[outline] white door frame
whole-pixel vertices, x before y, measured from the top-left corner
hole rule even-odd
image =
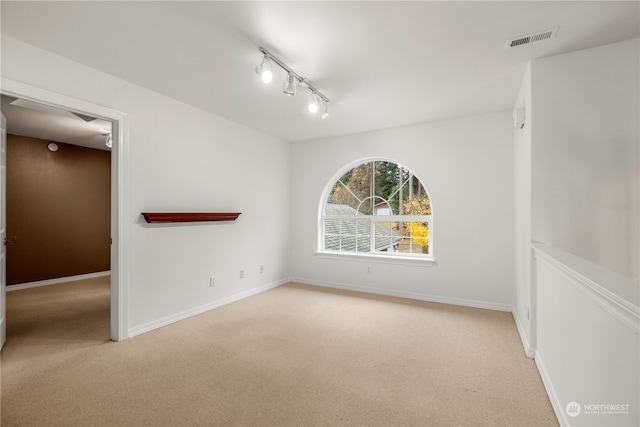
[[[128,200],[126,188],[128,164],[128,117],[125,113],[64,95],[59,94],[2,77],[0,81],[0,93],[10,96],[32,101],[109,121],[113,123],[112,132],[113,146],[111,152],[111,233],[112,240],[111,251],[111,339],[115,341],[121,341],[128,338],[128,268],[127,259],[128,237],[126,215],[127,217]],[[6,197],[3,192],[2,197]]]
[[[6,339],[6,248],[7,241],[6,238],[6,163],[6,123],[5,116],[0,112],[1,131],[0,140],[0,192],[2,199],[0,202],[0,272],[0,286],[2,287],[0,290],[0,350],[2,349]]]

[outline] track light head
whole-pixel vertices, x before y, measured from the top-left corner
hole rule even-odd
[[[323,100],[321,104],[320,117],[320,118],[324,119],[325,118],[329,115],[327,103]]]
[[[318,96],[315,92],[311,92],[311,97],[308,104],[308,108],[311,113],[315,114],[318,112],[319,108],[319,100]]]
[[[273,73],[271,61],[269,57],[265,54],[262,61],[260,65],[257,66],[255,70],[257,74],[261,76],[262,81],[265,83],[270,83],[273,77]]]
[[[288,73],[287,77],[284,82],[283,91],[286,95],[290,96],[294,96],[296,94],[297,86],[297,80],[293,74],[292,73]]]

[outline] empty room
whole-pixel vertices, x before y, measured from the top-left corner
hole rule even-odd
[[[640,412],[640,1],[459,2],[449,1],[4,1],[0,2],[2,126],[1,186],[1,426],[434,426],[487,425],[638,426]]]

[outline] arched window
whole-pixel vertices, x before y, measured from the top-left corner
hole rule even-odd
[[[422,182],[407,168],[392,161],[378,160],[362,163],[346,171],[334,182],[329,183],[320,217],[320,253],[349,253],[363,255],[433,259],[432,214],[430,198]]]

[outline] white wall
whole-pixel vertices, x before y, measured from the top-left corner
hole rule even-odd
[[[534,240],[552,243],[556,246],[634,280],[640,279],[640,211],[639,207],[640,185],[640,142],[639,59],[640,45],[639,38],[610,45],[537,60],[532,63],[533,107],[534,124],[533,131],[533,163],[532,236]]]
[[[240,295],[279,284],[288,277],[290,145],[190,106],[65,59],[3,35],[2,40],[2,77],[124,112],[129,115],[129,162],[126,170],[129,212],[122,220],[129,224],[128,264],[129,268],[129,331],[134,334],[148,330]],[[144,211],[240,211],[243,215],[234,223],[214,223],[191,225],[147,225],[139,213]],[[209,287],[209,275],[217,276],[217,287]],[[238,271],[245,268],[245,278],[240,280]],[[265,265],[265,274],[259,274],[259,265]]]
[[[638,364],[639,292],[637,283],[639,258],[639,142],[639,39],[533,61],[527,68],[515,107],[526,107],[526,128],[514,131],[515,253],[514,315],[528,355],[533,354],[559,420],[564,425],[638,425]],[[626,413],[595,413],[599,405],[628,405]],[[571,417],[565,406],[576,401],[584,413]],[[553,245],[537,245],[535,263],[531,258],[531,240],[543,241]],[[531,308],[531,320],[526,319],[527,303]]]
[[[513,165],[511,112],[504,112],[461,119],[409,126],[374,132],[292,144],[292,252],[292,277],[301,282],[426,299],[510,310],[513,278]],[[323,191],[334,174],[353,162],[370,157],[389,158],[411,169],[424,184],[431,197],[433,212],[433,249],[438,265],[432,268],[320,258],[313,254],[318,246],[318,211]]]
[[[534,297],[531,291],[532,258],[531,246],[531,163],[532,125],[533,121],[531,105],[531,62],[526,68],[521,87],[514,108],[525,110],[525,125],[519,129],[514,129],[513,140],[514,160],[513,164],[514,188],[514,266],[515,274],[514,287],[513,314],[527,354],[532,357],[535,344],[534,331],[532,327],[535,314]]]
[[[536,353],[536,362],[559,420],[565,425],[588,426],[638,426],[640,421],[640,341],[638,336],[640,329],[640,311],[637,284],[633,281],[554,247],[541,245],[535,248],[536,262],[537,301],[539,310],[537,321],[538,339]],[[566,408],[572,401],[581,407],[581,413],[569,413]]]

